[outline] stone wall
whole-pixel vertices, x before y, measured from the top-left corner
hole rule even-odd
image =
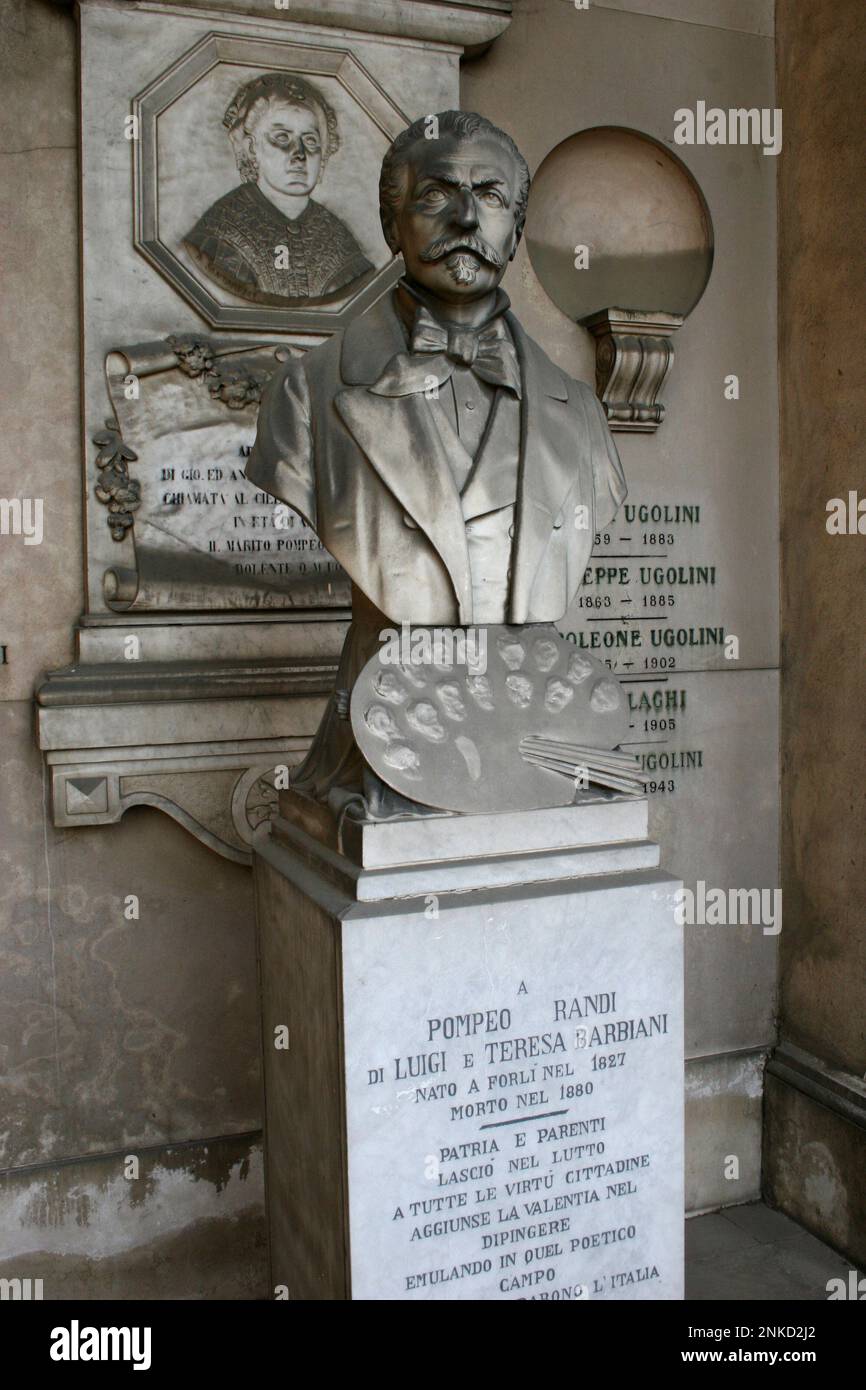
[[[779,197],[779,340],[781,433],[783,693],[782,712],[782,857],[785,918],[780,961],[782,1049],[768,1107],[766,1149],[770,1195],[792,1214],[861,1264],[866,1257],[861,1185],[866,1157],[866,947],[863,848],[866,837],[866,741],[863,724],[863,617],[866,535],[827,533],[828,502],[864,494],[863,444],[866,362],[862,321],[862,257],[866,226],[863,192],[864,142],[859,96],[866,80],[866,14],[857,0],[814,5],[783,0],[777,5],[778,99],[785,111],[785,151],[781,159]]]
[[[163,815],[136,809],[114,828],[57,832],[50,822],[42,762],[33,735],[33,690],[44,672],[73,658],[73,630],[83,606],[79,377],[77,37],[73,10],[40,0],[11,0],[0,9],[3,90],[5,368],[3,378],[0,495],[44,498],[44,540],[37,547],[12,534],[0,537],[3,566],[0,808],[4,888],[0,929],[2,1120],[0,1128],[0,1275],[43,1278],[45,1297],[253,1297],[264,1289],[258,1025],[256,1016],[253,894],[249,871],[216,856]],[[140,899],[138,920],[126,920],[123,905],[131,894]],[[129,1156],[139,1156],[139,1176],[127,1177]]]

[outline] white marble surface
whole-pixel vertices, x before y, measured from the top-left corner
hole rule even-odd
[[[124,661],[130,635],[137,638],[139,657],[142,661],[186,662],[194,660],[332,656],[338,659],[348,625],[348,618],[342,614],[317,615],[313,620],[297,613],[246,613],[240,614],[184,615],[111,615],[83,621],[76,630],[76,659],[86,664]]]
[[[439,914],[366,915],[344,922],[342,944],[352,1295],[355,1300],[677,1299],[682,1296],[683,1135],[682,932],[673,924],[672,897],[677,884],[666,875],[649,872],[504,893],[460,895],[440,902]],[[641,1018],[654,1036],[628,1038]],[[558,1018],[576,1000],[585,1017]]]
[[[598,798],[573,806],[542,809],[526,813],[426,817],[422,820],[395,822],[367,822],[344,827],[344,844],[352,843],[352,854],[364,868],[372,869],[451,858],[557,849],[581,845],[596,845],[646,838],[648,827],[648,801],[645,797],[613,800]]]
[[[290,7],[278,10],[273,0],[187,0],[184,8],[216,11],[217,15],[259,16],[277,23],[307,23],[374,34],[378,33],[483,48],[507,26],[512,8],[511,0],[425,0],[330,0],[291,0]],[[141,8],[183,8],[174,0],[151,0],[150,5],[141,4]],[[84,5],[95,1],[83,0]]]
[[[549,848],[542,843],[535,849],[480,853],[469,832],[452,858],[437,856],[431,847],[426,859],[371,869],[360,867],[349,858],[329,848],[295,824],[278,817],[272,822],[271,861],[282,864],[291,877],[291,857],[296,854],[335,882],[359,902],[382,902],[390,899],[421,898],[432,902],[436,895],[605,875],[659,867],[659,845],[643,837],[609,843],[583,842],[579,818],[573,822],[572,841]],[[490,816],[486,839],[495,840],[496,822],[513,820],[513,816]],[[532,832],[531,818],[541,813],[524,812]],[[555,825],[550,837],[555,840]]]
[[[479,859],[467,858],[442,864],[408,866],[358,874],[356,895],[360,901],[380,901],[386,898],[448,893],[456,890],[475,890],[509,886],[516,873],[521,884],[532,884],[563,879],[606,875],[659,866],[659,846],[647,839],[604,846],[577,847],[569,850],[541,851],[530,854],[517,854],[506,859],[499,856]]]

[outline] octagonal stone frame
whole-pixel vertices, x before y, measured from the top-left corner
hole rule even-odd
[[[137,117],[138,139],[134,141],[134,246],[211,326],[274,333],[309,332],[328,333],[342,328],[396,283],[402,273],[402,259],[396,256],[339,304],[305,308],[257,305],[243,306],[222,304],[205,284],[196,277],[159,238],[159,181],[157,124],[159,116],[215,66],[221,63],[335,77],[390,142],[408,125],[410,121],[349,50],[277,40],[235,36],[213,32],[206,35],[133,99],[132,112]]]

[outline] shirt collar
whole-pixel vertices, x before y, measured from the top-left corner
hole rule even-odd
[[[398,281],[394,298],[395,308],[408,338],[411,334],[420,305],[443,327],[448,327],[437,314],[431,298],[423,289],[412,283],[404,276]],[[472,327],[471,332],[480,332],[505,313],[510,307],[510,298],[501,288],[497,288],[491,309],[482,322]]]

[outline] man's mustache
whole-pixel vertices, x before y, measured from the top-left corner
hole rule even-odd
[[[462,251],[471,251],[495,269],[501,268],[505,262],[499,253],[482,238],[474,234],[463,235],[437,239],[418,255],[421,262],[436,262],[455,252]]]

